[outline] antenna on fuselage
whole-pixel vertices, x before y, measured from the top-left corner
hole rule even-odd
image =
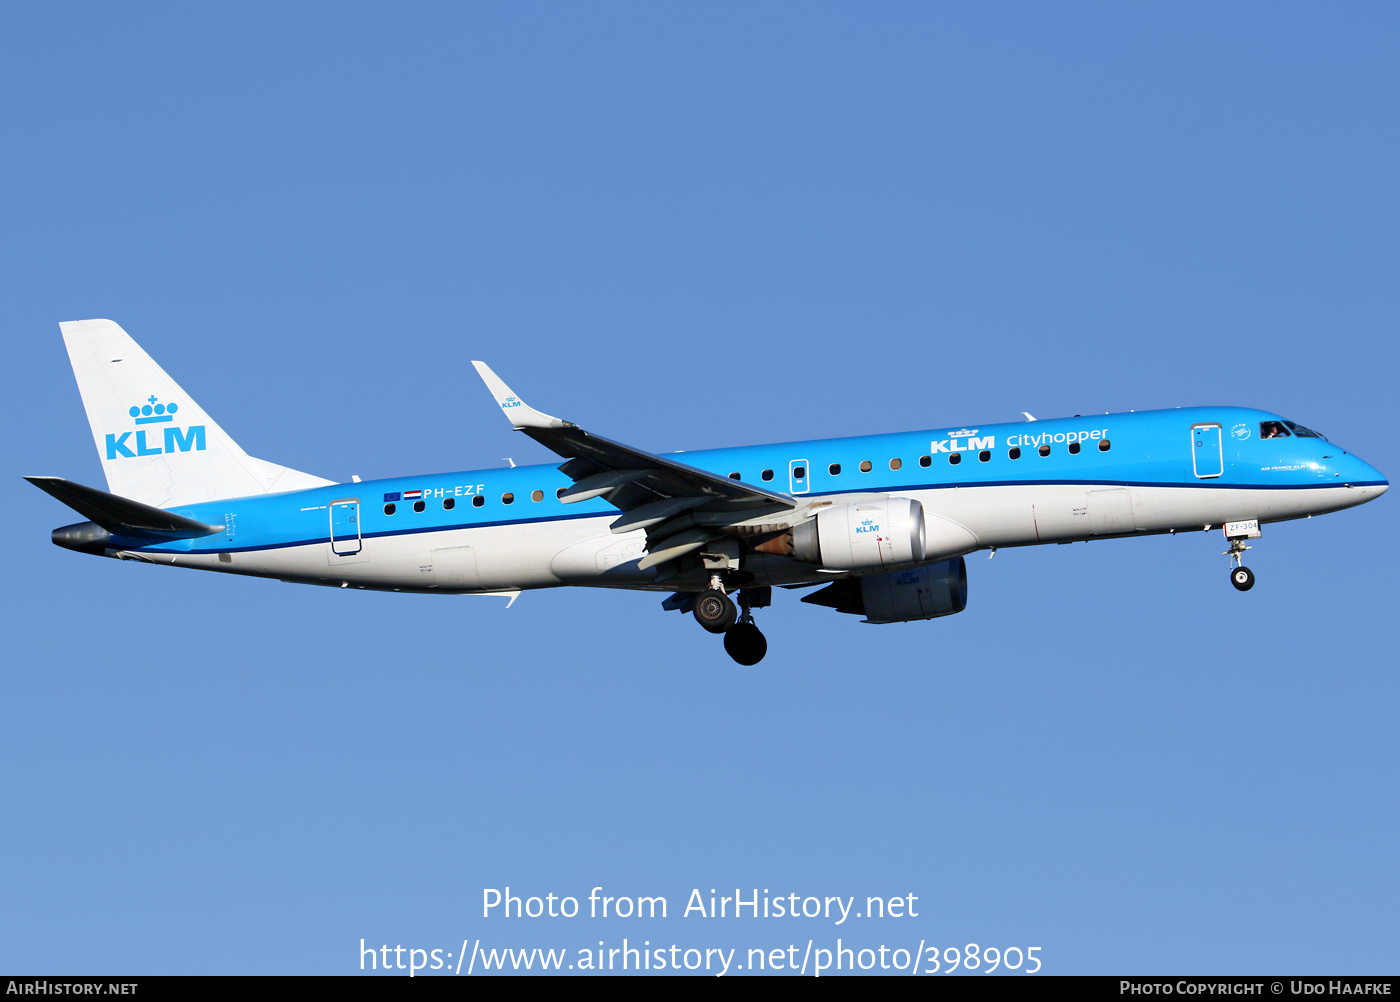
[[[1027,422],[1035,422],[1037,419],[1032,415],[1028,412],[1024,411],[1022,412]]]

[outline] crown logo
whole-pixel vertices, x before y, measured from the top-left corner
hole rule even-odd
[[[951,438],[972,436],[977,434],[977,429],[969,429],[965,428],[960,430],[950,432],[949,434]]]
[[[170,422],[174,420],[174,416],[178,409],[178,404],[172,402],[168,404],[158,403],[158,398],[152,394],[145,405],[134,405],[129,408],[129,415],[135,419],[135,424],[140,425]]]

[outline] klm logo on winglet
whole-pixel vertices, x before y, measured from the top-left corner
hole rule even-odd
[[[192,451],[204,451],[206,447],[206,429],[204,425],[194,425],[183,429],[173,425],[180,406],[176,403],[160,403],[153,394],[144,405],[134,405],[129,408],[129,413],[138,430],[105,435],[106,459],[131,458]],[[148,434],[156,430],[138,426],[165,424],[162,438],[148,443]]]
[[[513,396],[507,396],[501,404],[503,409],[508,409],[518,407],[522,405],[522,402],[517,397]]]

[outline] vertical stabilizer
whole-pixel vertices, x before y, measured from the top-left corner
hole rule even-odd
[[[85,320],[60,324],[110,492],[157,508],[328,485],[332,482],[248,456],[118,324],[108,320]]]

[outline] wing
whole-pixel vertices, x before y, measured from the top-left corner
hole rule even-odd
[[[559,468],[575,483],[560,498],[566,504],[601,496],[624,513],[610,525],[614,533],[646,528],[649,552],[638,565],[642,570],[702,549],[723,536],[762,530],[762,519],[796,511],[802,505],[791,496],[692,467],[668,457],[652,454],[591,434],[572,423],[547,415],[525,404],[487,365],[477,360],[473,364],[513,426],[567,460]]]

